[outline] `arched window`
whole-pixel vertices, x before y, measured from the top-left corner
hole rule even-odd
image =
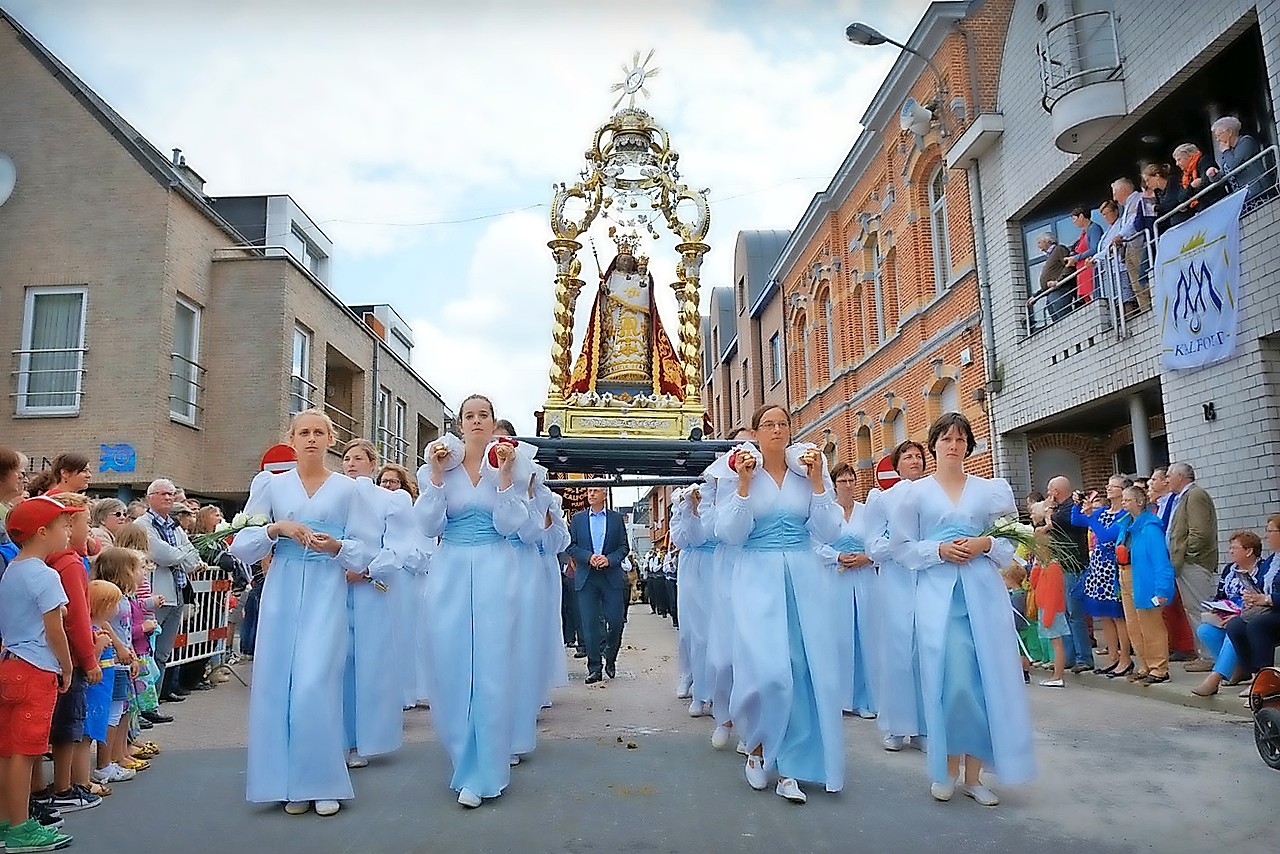
[[[886,337],[883,283],[883,258],[879,245],[878,239],[872,238],[871,243],[873,286],[872,299],[873,297],[876,326],[876,338],[877,344],[882,344]]]
[[[907,431],[905,415],[901,409],[895,409],[890,413],[885,422],[884,435],[891,449],[907,439]]]
[[[824,305],[824,316],[826,329],[828,376],[829,382],[835,379],[837,362],[836,353],[837,345],[834,326],[834,314],[832,301],[829,294]]]
[[[872,459],[872,449],[870,428],[865,425],[859,428],[855,436],[855,447],[856,461],[859,463],[869,463]]]
[[[941,413],[960,412],[961,410],[960,406],[958,384],[953,380],[949,380],[944,383],[939,393]]]
[[[946,289],[950,276],[950,253],[947,224],[944,173],[944,167],[939,166],[929,184],[930,225],[932,236],[935,288],[935,292],[940,294]]]
[[[805,318],[800,318],[797,327],[797,345],[801,353],[798,389],[802,397],[807,397],[808,393],[810,372],[809,355],[808,327]]]

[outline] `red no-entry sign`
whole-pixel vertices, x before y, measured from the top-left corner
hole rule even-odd
[[[276,473],[282,473],[296,468],[297,462],[297,456],[295,451],[291,446],[284,444],[277,444],[268,449],[262,457],[261,470]]]
[[[879,488],[883,489],[887,489],[891,487],[901,479],[892,465],[892,460],[890,456],[886,456],[876,465],[876,481]]]

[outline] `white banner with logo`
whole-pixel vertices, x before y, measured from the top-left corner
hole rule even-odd
[[[1228,359],[1235,351],[1238,328],[1238,313],[1244,291],[1244,284],[1240,274],[1240,236],[1239,221],[1247,190],[1243,189],[1210,206],[1187,221],[1171,228],[1160,235],[1156,254],[1155,307],[1162,331],[1162,368],[1176,370],[1194,369]]]

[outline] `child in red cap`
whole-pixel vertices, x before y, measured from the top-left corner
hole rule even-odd
[[[69,541],[69,515],[83,510],[66,506],[51,498],[42,496],[25,500],[12,509],[4,523],[10,537],[20,550],[0,578],[0,634],[5,644],[0,656],[0,835],[8,850],[42,851],[65,847],[72,839],[29,818],[30,783],[33,767],[47,749],[56,696],[69,686],[72,667],[69,645],[63,626],[63,611],[68,601],[57,573],[44,562],[51,554],[66,549]]]

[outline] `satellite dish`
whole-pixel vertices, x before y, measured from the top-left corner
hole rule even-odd
[[[6,155],[0,152],[0,205],[2,205],[7,201],[15,187],[16,183],[16,168],[12,160]]]
[[[928,108],[920,104],[913,98],[908,98],[904,103],[900,115],[900,126],[903,131],[908,131],[921,136],[927,132],[933,120],[933,112]]]

